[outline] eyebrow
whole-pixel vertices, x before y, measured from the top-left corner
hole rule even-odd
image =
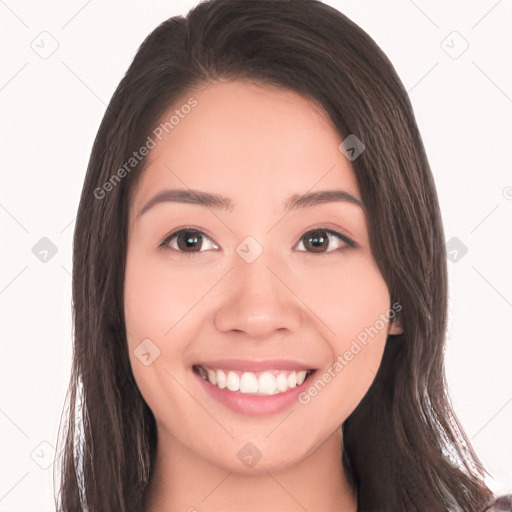
[[[234,202],[230,199],[218,194],[191,189],[168,189],[158,193],[144,205],[137,215],[137,219],[157,204],[169,202],[196,204],[210,208],[227,210],[231,211],[234,207]],[[323,191],[310,192],[303,194],[295,194],[284,201],[283,206],[285,212],[301,208],[304,208],[330,202],[344,202],[357,205],[364,209],[362,201],[356,198],[347,192],[342,190],[325,190]]]

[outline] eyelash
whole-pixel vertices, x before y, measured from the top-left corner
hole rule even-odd
[[[302,250],[297,252],[304,252],[315,255],[315,254],[322,255],[343,251],[349,248],[357,248],[358,244],[345,235],[334,230],[322,227],[317,227],[310,229],[302,235],[298,242],[300,244],[305,236],[315,231],[323,231],[330,235],[337,237],[341,241],[345,243],[349,247],[343,247],[329,251],[316,253],[312,251]],[[211,239],[207,234],[195,228],[183,228],[176,231],[165,237],[165,239],[160,243],[159,248],[163,250],[170,250],[179,253],[180,256],[185,257],[193,257],[194,255],[207,251],[194,251],[188,252],[177,249],[171,248],[167,245],[182,232],[191,231],[198,234],[203,235],[218,247],[218,244]]]

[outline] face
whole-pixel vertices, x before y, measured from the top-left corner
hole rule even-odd
[[[125,284],[125,313],[130,359],[137,385],[156,419],[159,436],[169,446],[176,446],[198,458],[233,471],[251,471],[241,458],[259,453],[261,458],[252,471],[285,468],[305,458],[335,433],[365,395],[379,367],[390,326],[390,294],[371,253],[364,210],[357,201],[361,197],[350,162],[338,148],[342,140],[321,110],[296,93],[242,82],[215,82],[202,91],[194,91],[161,118],[168,121],[178,108],[180,114],[169,130],[153,132],[154,145],[131,204]],[[193,108],[182,108],[193,95]]]

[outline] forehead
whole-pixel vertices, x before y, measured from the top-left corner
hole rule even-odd
[[[190,188],[218,193],[233,198],[236,208],[263,203],[278,208],[284,197],[317,189],[340,188],[357,197],[359,193],[355,177],[350,163],[338,149],[341,139],[325,112],[317,105],[294,92],[251,83],[234,81],[210,83],[204,90],[195,90],[185,95],[163,114],[160,120],[160,127],[168,125],[160,140],[154,137],[156,145],[150,152],[147,165],[135,196],[135,207],[161,188]],[[196,102],[193,108],[182,108],[192,96]],[[168,122],[173,115],[173,124]]]

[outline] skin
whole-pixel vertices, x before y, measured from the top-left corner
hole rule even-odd
[[[356,511],[357,497],[348,484],[341,465],[342,441],[340,427],[366,393],[380,365],[387,335],[400,332],[388,322],[307,405],[296,402],[281,413],[257,416],[240,415],[209,397],[192,371],[194,362],[225,357],[255,359],[282,357],[307,362],[321,374],[349,349],[353,340],[366,327],[372,326],[391,307],[388,289],[371,254],[364,208],[347,202],[330,202],[283,213],[283,203],[289,196],[313,191],[341,189],[361,199],[350,161],[337,149],[342,140],[320,107],[293,92],[239,81],[211,83],[206,89],[192,91],[198,104],[148,155],[148,165],[132,197],[125,284],[125,313],[130,357],[135,379],[157,422],[158,436],[157,461],[150,490],[149,511],[318,511]],[[166,188],[196,189],[226,196],[234,202],[233,210],[219,210],[201,205],[170,202],[158,203],[138,217],[139,211],[151,198]],[[192,227],[204,233],[203,243],[188,258],[177,250],[176,240],[165,250],[159,246],[165,238],[179,229]],[[326,252],[308,252],[303,236],[313,228],[326,228],[342,233],[359,245],[351,247],[334,236],[325,246]],[[247,263],[235,250],[249,234],[260,243],[264,251],[253,263]],[[134,352],[143,339],[150,339],[161,353],[149,366],[142,365]],[[263,454],[251,469],[242,464],[236,453],[249,441]],[[190,93],[162,116],[165,120],[190,97]]]

